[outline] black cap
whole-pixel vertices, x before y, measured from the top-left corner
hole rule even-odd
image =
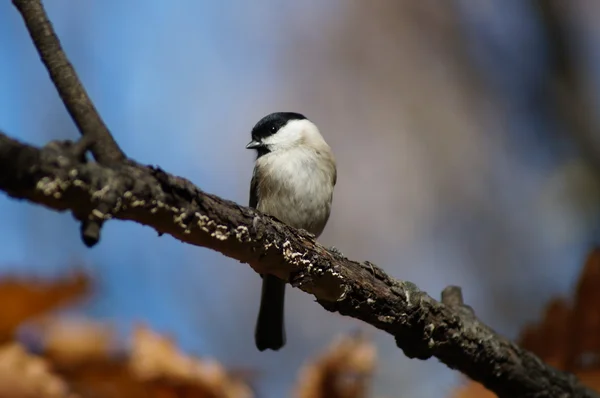
[[[251,133],[253,141],[260,141],[274,134],[291,120],[303,120],[307,119],[304,115],[292,112],[275,112],[263,117],[253,128]]]

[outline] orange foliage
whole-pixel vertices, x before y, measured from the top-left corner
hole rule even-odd
[[[192,358],[181,353],[171,341],[144,328],[136,328],[130,350],[118,347],[111,328],[107,325],[87,320],[67,320],[54,318],[48,315],[48,311],[81,297],[89,290],[90,281],[83,274],[52,282],[28,281],[13,279],[0,280],[0,339],[0,381],[0,398],[64,398],[88,397],[109,398],[116,397],[146,398],[151,397],[250,398],[254,395],[245,382],[230,374],[219,364],[214,361]],[[44,356],[31,354],[22,344],[13,341],[16,329],[26,321],[30,321],[31,329],[41,336]]]
[[[33,324],[42,334],[45,356],[53,361],[55,366],[62,367],[68,367],[106,361],[117,355],[117,345],[113,331],[108,325],[88,320],[62,319],[45,318],[40,322]]]
[[[252,398],[255,394],[243,379],[214,360],[195,358],[181,352],[171,340],[140,326],[134,330],[130,347],[120,347],[109,325],[82,319],[63,320],[51,317],[47,313],[59,306],[84,297],[91,283],[82,273],[55,282],[23,281],[12,279],[0,280],[0,398],[83,398],[87,397],[110,398],[163,398],[188,397],[211,398]],[[600,391],[600,249],[595,249],[588,256],[572,302],[562,299],[551,300],[540,323],[525,328],[519,340],[522,346],[557,368],[573,372],[587,385]],[[295,398],[366,398],[376,362],[376,348],[361,335],[340,337],[327,349],[305,365],[299,374],[294,394]],[[41,337],[42,355],[36,355],[14,340],[15,330],[27,320]],[[486,398],[495,396],[477,383],[472,382],[455,391],[455,398]]]
[[[66,383],[59,377],[51,372],[50,367],[47,361],[37,356],[27,353],[25,349],[18,343],[8,343],[0,348],[0,397],[5,398],[64,398],[71,397],[75,398],[77,396],[70,393]]]
[[[134,330],[130,347],[120,347],[109,325],[82,319],[65,320],[51,317],[48,312],[59,306],[83,297],[89,291],[90,281],[82,273],[55,282],[23,281],[12,279],[0,280],[0,398],[83,398],[87,397],[108,398],[163,398],[188,397],[211,398],[252,398],[255,394],[243,379],[214,360],[195,358],[181,352],[171,340],[140,326]],[[572,302],[562,299],[550,300],[540,324],[525,327],[519,340],[522,346],[557,368],[573,372],[587,385],[600,391],[600,249],[595,249],[588,256]],[[306,364],[299,374],[293,395],[297,398],[366,398],[376,362],[376,348],[361,335],[340,337],[328,348]],[[24,345],[14,341],[16,329],[27,320],[40,337],[43,348],[41,355],[32,354]],[[496,396],[477,383],[472,382],[455,391],[455,398],[483,398]]]
[[[51,282],[31,280],[23,281],[13,278],[0,281],[0,342],[5,342],[11,340],[16,329],[22,322],[34,316],[42,314],[59,306],[73,301],[80,298],[89,290],[89,280],[82,274],[76,274],[61,281]]]
[[[575,373],[585,385],[600,392],[600,248],[596,248],[588,255],[577,286],[572,305],[566,299],[554,299],[548,304],[542,320],[539,324],[526,327],[522,333],[519,343],[522,347],[531,351],[556,368]],[[491,398],[496,395],[483,388],[479,383],[471,382],[455,393],[454,398]]]
[[[376,349],[371,343],[361,336],[344,336],[333,342],[329,349],[306,365],[300,374],[295,396],[299,398],[361,398],[367,396],[367,392],[376,363]]]
[[[56,307],[83,297],[90,287],[90,281],[82,273],[75,276],[52,282],[29,281],[13,279],[0,280],[0,377],[0,398],[187,398],[252,398],[255,394],[238,372],[230,371],[214,360],[195,358],[181,352],[171,339],[157,334],[143,326],[135,328],[129,347],[120,346],[111,327],[107,324],[84,319],[61,319],[48,314]],[[298,398],[361,398],[366,396],[367,387],[375,364],[375,348],[362,337],[339,338],[322,356],[307,365],[300,376],[297,394]],[[15,341],[15,330],[26,321],[28,326],[27,332],[42,348],[40,353],[34,354],[24,345]]]
[[[199,361],[180,352],[170,340],[158,335],[143,327],[138,327],[134,333],[133,346],[128,365],[132,374],[136,379],[150,383],[164,391],[174,388],[186,387],[187,394],[176,396],[227,398],[251,398],[253,394],[245,383],[233,377],[216,361],[206,360]]]

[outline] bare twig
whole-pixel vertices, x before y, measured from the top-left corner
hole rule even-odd
[[[595,393],[582,386],[574,376],[555,369],[510,341],[498,335],[476,318],[471,311],[459,310],[464,306],[455,288],[451,288],[445,295],[449,305],[438,302],[409,282],[394,280],[374,264],[355,262],[327,249],[315,241],[308,233],[288,227],[257,211],[203,192],[185,179],[168,174],[157,168],[138,165],[132,162],[110,165],[83,162],[70,144],[54,142],[40,149],[15,141],[0,133],[0,188],[13,197],[24,199],[61,211],[90,214],[101,220],[113,218],[136,221],[190,244],[211,248],[239,261],[250,264],[257,272],[274,274],[315,297],[325,309],[364,321],[394,336],[397,344],[408,357],[426,359],[434,356],[447,365],[480,382],[501,397],[599,397]]]
[[[85,159],[85,151],[90,150],[96,160],[101,164],[113,164],[126,161],[126,156],[116,142],[94,106],[71,64],[65,54],[42,5],[41,0],[12,0],[15,6],[21,14],[35,46],[62,100],[83,137],[74,145],[79,151],[79,156]],[[95,245],[100,239],[100,233],[103,221],[92,214],[76,214],[81,222],[81,238],[88,247]]]
[[[73,67],[67,58],[48,18],[40,0],[12,0],[15,6],[21,14],[35,46],[54,83],[63,102],[82,135],[91,137],[90,145],[92,154],[99,163],[105,164],[124,161],[126,157],[114,139],[98,113],[81,83]]]

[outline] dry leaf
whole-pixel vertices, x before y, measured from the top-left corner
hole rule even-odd
[[[377,355],[375,346],[361,335],[340,337],[334,341],[328,349],[314,360],[305,365],[301,371],[295,392],[296,398],[359,398],[366,397],[369,383],[375,368]]]
[[[576,289],[574,301],[572,306],[568,306],[565,300],[555,299],[548,306],[543,320],[540,325],[526,327],[520,340],[520,344],[537,355],[545,361],[558,368],[576,373],[586,370],[599,369],[600,362],[597,358],[600,354],[600,250],[596,247],[588,256],[583,269]]]
[[[585,370],[577,372],[577,376],[582,383],[597,392],[600,392],[600,372],[597,368],[593,370]]]
[[[37,323],[37,328],[41,329],[44,350],[44,354],[56,365],[61,367],[81,365],[85,363],[108,361],[116,354],[116,344],[113,329],[108,325],[89,320],[77,319],[49,318]]]
[[[118,351],[112,329],[108,325],[84,319],[61,319],[45,313],[83,295],[88,291],[89,281],[84,275],[79,274],[57,282],[28,281],[11,279],[0,281],[0,298],[7,308],[0,308],[0,337],[6,341],[13,338],[14,331],[25,321],[35,316],[34,322],[29,322],[24,337],[31,337],[32,347],[42,347],[44,358],[27,353],[23,346],[13,343],[0,346],[0,398],[56,397],[133,398],[252,398],[254,394],[242,377],[213,360],[193,358],[182,353],[171,340],[142,327],[135,328],[131,349]],[[367,388],[375,366],[376,354],[375,347],[360,336],[340,338],[317,360],[303,369],[297,396],[303,398],[360,398],[366,396]]]
[[[522,333],[519,344],[524,348],[534,353],[542,358],[551,365],[560,369],[564,369],[567,359],[570,341],[569,336],[570,331],[568,326],[571,315],[571,310],[567,302],[561,299],[555,299],[550,302],[547,308],[542,322],[538,325],[527,326]]]
[[[185,355],[177,349],[172,341],[153,332],[144,327],[137,327],[134,333],[132,350],[130,360],[130,368],[132,372],[140,381],[157,382],[155,386],[167,394],[169,387],[178,386],[178,396],[226,398],[251,398],[253,395],[250,389],[241,380],[233,378],[217,361],[195,359]]]
[[[522,333],[519,343],[522,347],[532,352],[551,365],[559,369],[573,372],[586,385],[600,392],[600,249],[594,248],[587,257],[576,290],[573,304],[569,305],[565,299],[554,299],[548,305],[540,324],[527,326]],[[477,383],[471,382],[463,388],[457,390],[454,397],[459,398],[495,396]]]
[[[83,398],[89,397],[98,398],[142,398],[159,397],[154,394],[154,389],[134,378],[125,362],[114,358],[113,360],[101,362],[88,362],[84,363],[79,366],[65,367],[61,369],[61,376],[68,382],[71,389]]]
[[[13,278],[0,280],[0,342],[5,342],[11,340],[17,327],[26,320],[46,312],[66,303],[82,297],[88,290],[89,280],[84,274],[78,273],[70,277],[57,281],[50,282],[46,281],[17,279]]]
[[[600,351],[600,250],[596,247],[588,257],[578,284],[575,296],[575,301],[571,319],[569,323],[570,331],[568,341],[570,342],[565,369],[571,371],[577,371],[589,369],[599,369],[600,362],[598,358]]]
[[[66,383],[59,377],[50,372],[47,361],[42,358],[27,353],[23,347],[17,343],[10,343],[0,347],[0,398],[75,398],[75,395],[70,394]]]

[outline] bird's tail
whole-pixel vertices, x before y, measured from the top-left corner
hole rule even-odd
[[[272,275],[263,275],[261,301],[255,333],[255,343],[259,351],[263,351],[267,349],[278,350],[285,345],[284,314],[285,282]]]

